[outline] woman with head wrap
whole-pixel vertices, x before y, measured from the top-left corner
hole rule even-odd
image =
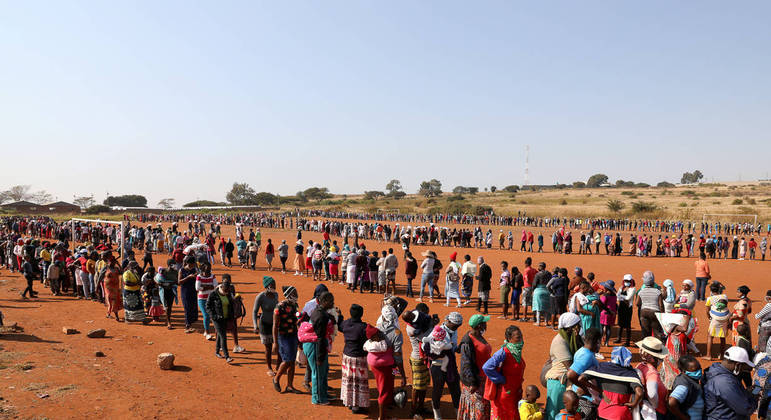
[[[561,314],[558,323],[558,333],[552,340],[549,353],[551,366],[544,375],[547,389],[545,413],[546,418],[554,418],[564,406],[563,397],[567,385],[567,371],[573,362],[573,356],[584,344],[580,335],[581,325],[579,316],[571,312]]]
[[[662,336],[662,331],[657,318],[655,314],[663,311],[663,295],[661,290],[655,283],[654,274],[650,271],[645,271],[643,275],[643,285],[637,294],[635,304],[639,311],[639,320],[643,338],[653,334],[658,337]]]
[[[597,367],[586,370],[579,378],[579,385],[584,391],[593,390],[600,394],[601,400],[597,410],[598,417],[605,419],[632,420],[632,411],[639,403],[643,396],[642,382],[635,369],[631,367],[632,353],[624,347],[616,347],[612,350],[610,362],[599,363]]]
[[[366,333],[367,325],[361,319],[363,315],[363,308],[356,303],[350,306],[350,318],[343,321],[339,326],[345,341],[341,362],[341,398],[343,405],[351,409],[354,414],[367,414],[370,403],[369,394],[367,360],[367,352],[362,348],[367,339]]]
[[[265,348],[265,354],[267,365],[267,374],[272,377],[276,375],[272,365],[272,360],[273,336],[272,332],[273,328],[273,314],[278,302],[279,297],[276,291],[276,284],[274,279],[270,276],[263,276],[262,284],[265,290],[257,295],[254,302],[252,317],[253,325],[253,331],[260,336],[260,339]],[[278,367],[281,363],[280,355],[277,354],[276,366]]]
[[[123,274],[123,298],[125,310],[125,320],[128,322],[141,322],[145,323],[149,322],[146,316],[143,306],[143,302],[141,292],[141,283],[139,275],[140,265],[135,261],[131,261],[128,265],[127,269]]]
[[[677,295],[674,288],[674,284],[671,279],[667,279],[663,282],[664,290],[663,302],[664,308],[665,313],[672,313],[677,302]]]
[[[382,307],[380,317],[378,318],[376,326],[385,335],[385,340],[389,346],[393,348],[394,354],[394,362],[401,375],[401,386],[406,388],[406,378],[402,354],[403,338],[401,330],[399,329],[398,316],[396,309],[392,306],[387,304]]]
[[[678,297],[677,302],[677,306],[682,309],[686,309],[692,311],[695,305],[696,299],[696,293],[694,290],[694,285],[693,281],[689,279],[685,279],[683,282],[682,289]]]

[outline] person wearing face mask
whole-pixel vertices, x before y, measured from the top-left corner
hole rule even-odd
[[[308,360],[308,366],[311,371],[312,388],[311,393],[311,403],[317,405],[329,405],[328,382],[328,374],[329,370],[328,355],[330,344],[330,324],[339,324],[344,320],[338,308],[335,316],[330,315],[329,310],[334,307],[334,296],[329,292],[322,292],[318,297],[318,304],[310,316],[310,321],[317,338],[315,342],[303,342],[303,350]]]
[[[619,329],[617,338],[613,343],[621,343],[623,332],[626,331],[626,335],[625,346],[629,346],[631,339],[631,323],[633,311],[633,307],[632,305],[635,294],[635,284],[631,274],[624,274],[622,287],[618,289],[617,296],[618,324]]]
[[[479,314],[473,314],[468,323],[472,329],[464,336],[460,343],[461,360],[460,364],[461,394],[457,419],[462,420],[484,420],[490,418],[490,402],[484,399],[484,389],[486,377],[482,368],[484,364],[491,356],[491,347],[484,337],[490,317]]]
[[[672,391],[668,399],[669,412],[674,418],[682,420],[702,420],[704,417],[704,410],[705,404],[701,385],[702,373],[701,367],[697,359],[689,355],[684,355],[678,361],[678,367],[681,372],[675,379]]]
[[[263,285],[265,290],[256,296],[254,303],[252,316],[253,326],[253,331],[260,336],[260,339],[265,348],[265,353],[268,376],[275,377],[275,372],[272,366],[272,356],[273,338],[272,334],[273,324],[273,313],[278,302],[279,297],[276,288],[275,280],[269,276],[263,276]],[[281,364],[280,355],[277,359],[277,367]]]
[[[231,283],[229,278],[225,278],[222,283],[215,288],[208,296],[205,305],[205,309],[212,321],[216,332],[216,342],[215,355],[220,358],[225,358],[227,363],[231,363],[233,360],[229,355],[227,347],[227,329],[229,322],[234,318],[234,301],[231,295]],[[221,350],[224,354],[220,354]]]
[[[511,325],[505,330],[505,340],[503,345],[483,366],[483,370],[487,377],[484,394],[485,398],[490,401],[492,419],[511,419],[518,418],[517,403],[522,397],[523,376],[526,364],[522,356],[522,350],[524,343],[522,332],[517,326]]]
[[[706,419],[711,420],[748,420],[757,407],[757,403],[753,397],[742,385],[739,376],[742,371],[755,366],[750,360],[747,353],[744,349],[734,346],[725,351],[723,361],[714,363],[704,371],[704,380],[703,385],[706,415]]]
[[[568,312],[560,315],[558,323],[559,331],[552,340],[549,353],[550,357],[550,367],[545,374],[547,391],[546,398],[545,417],[550,419],[555,417],[563,407],[563,395],[567,387],[567,373],[573,361],[573,355],[584,345],[580,335],[580,318],[576,313]]]
[[[668,352],[663,343],[658,339],[654,337],[646,337],[641,341],[635,343],[640,350],[640,357],[642,361],[635,367],[640,371],[642,382],[645,388],[646,398],[642,403],[640,409],[640,413],[643,420],[652,420],[663,419],[667,412],[667,402],[666,400],[667,390],[658,372],[658,366],[661,360],[667,356]]]

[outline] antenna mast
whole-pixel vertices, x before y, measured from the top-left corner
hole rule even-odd
[[[525,158],[524,177],[524,185],[529,185],[529,145],[525,145]]]

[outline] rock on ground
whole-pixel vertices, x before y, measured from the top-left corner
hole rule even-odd
[[[157,360],[158,366],[163,370],[171,370],[174,366],[174,362],[175,358],[174,354],[170,353],[162,353],[158,355]]]
[[[78,332],[75,328],[66,326],[62,328],[63,333],[67,335],[77,334]]]
[[[87,337],[92,338],[101,338],[105,337],[106,333],[106,329],[94,329],[96,330],[92,330],[87,333]]]

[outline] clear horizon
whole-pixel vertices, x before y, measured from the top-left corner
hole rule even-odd
[[[415,193],[421,181],[437,178],[447,192],[457,185],[484,187],[524,183],[525,146],[530,145],[530,184],[585,182],[594,172],[639,183],[678,182],[684,171],[702,170],[705,182],[768,179],[767,157],[771,149],[771,57],[763,53],[771,43],[767,22],[771,4],[763,1],[678,3],[655,1],[642,3],[566,2],[539,4],[493,1],[472,5],[461,2],[390,3],[312,2],[265,3],[233,1],[211,4],[178,1],[121,3],[65,2],[0,3],[0,45],[5,63],[0,68],[0,122],[5,159],[0,170],[0,191],[24,183],[69,203],[74,196],[139,194],[147,196],[149,207],[169,196],[179,205],[198,199],[221,201],[234,182],[246,182],[256,190],[289,195],[313,186],[328,187],[336,195],[383,189],[390,179],[400,179],[407,193]]]

